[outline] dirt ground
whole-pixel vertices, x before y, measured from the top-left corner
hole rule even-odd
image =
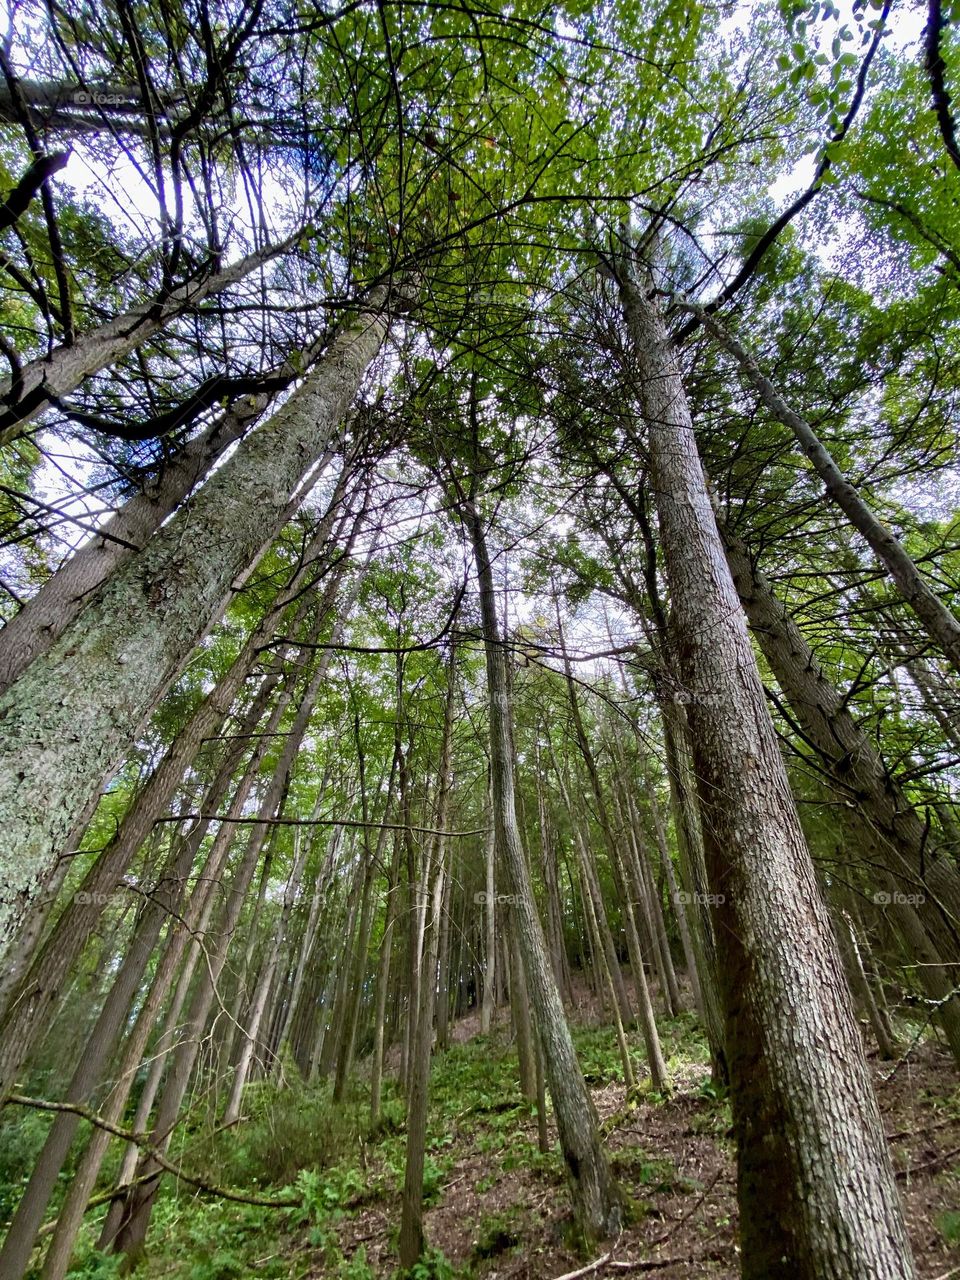
[[[592,1089],[597,1110],[608,1131],[606,1140],[620,1183],[636,1201],[636,1221],[626,1227],[604,1262],[589,1273],[598,1277],[651,1273],[668,1280],[700,1276],[734,1279],[738,1276],[737,1219],[733,1150],[724,1109],[705,1091],[708,1069],[691,1063],[677,1079],[669,1100],[640,1101],[627,1109],[623,1086],[609,1084]],[[456,1270],[495,1280],[558,1278],[587,1264],[572,1246],[566,1191],[556,1166],[537,1169],[482,1149],[481,1130],[466,1124],[452,1133],[451,1166],[437,1204],[426,1212],[428,1243],[441,1248]],[[872,1059],[872,1068],[898,1180],[904,1197],[909,1230],[922,1280],[941,1280],[960,1275],[960,1246],[944,1242],[943,1214],[950,1215],[960,1233],[960,1115],[951,1061],[933,1045],[923,1044],[897,1066]],[[400,1204],[380,1201],[363,1207],[343,1225],[340,1242],[348,1259],[362,1243],[368,1262],[379,1276],[390,1276],[396,1268],[393,1234]],[[536,1144],[536,1122],[518,1111],[517,1138]],[[471,1029],[459,1026],[457,1039],[467,1039]]]

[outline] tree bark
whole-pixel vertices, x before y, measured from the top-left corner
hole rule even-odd
[[[149,538],[202,479],[230,444],[239,439],[265,408],[265,398],[249,398],[221,416],[164,462],[161,472],[102,525],[102,531],[80,546],[0,631],[0,694],[11,686],[35,659],[47,651],[85,606],[92,594],[120,565],[139,552]]]
[[[386,332],[385,298],[381,294],[339,335],[313,373],[270,420],[252,432],[191,503],[175,515],[140,554],[113,574],[91,603],[43,657],[35,661],[0,701],[0,819],[12,854],[0,861],[0,957],[10,946],[29,901],[43,883],[89,795],[122,756],[143,721],[223,607],[233,579],[247,571],[277,535],[290,496],[332,438]]]
[[[436,992],[440,921],[446,874],[446,839],[438,833],[432,840],[431,856],[427,860],[427,876],[424,887],[428,910],[426,917],[418,988],[419,996],[409,1069],[405,1176],[402,1194],[399,1251],[401,1268],[411,1268],[423,1252],[423,1181],[430,1069]],[[437,788],[436,828],[439,833],[445,830],[451,789],[451,758],[454,702],[456,686],[456,651],[454,647],[450,652]]]
[[[832,930],[800,827],[744,619],[724,555],[696,445],[686,396],[673,350],[657,310],[621,265],[618,279],[638,374],[679,656],[690,712],[711,890],[717,895],[718,959],[726,1017],[734,1127],[737,1140],[742,1272],[745,1280],[847,1280],[868,1275],[877,1280],[904,1280],[915,1272],[879,1113]]]
[[[516,816],[514,775],[511,745],[511,721],[505,665],[497,614],[493,575],[482,520],[473,502],[467,499],[461,507],[473,546],[479,589],[488,686],[493,813],[497,848],[514,896],[518,933],[526,978],[543,1049],[545,1070],[571,1187],[574,1216],[587,1238],[617,1233],[622,1220],[620,1197],[600,1142],[595,1113],[574,1048],[550,962],[536,905]]]
[[[80,889],[64,911],[46,944],[8,1002],[0,1051],[0,1093],[2,1097],[34,1045],[50,1025],[63,982],[73,961],[101,915],[103,899],[110,894],[167,806],[203,742],[216,734],[260,655],[264,641],[271,637],[289,604],[295,599],[318,556],[328,552],[332,525],[343,491],[343,473],[328,509],[289,584],[279,594],[270,610],[254,629],[232,665],[182,729],[140,793],[134,799],[117,832],[86,875]],[[287,645],[277,654],[253,703],[254,727],[282,673]],[[342,564],[335,569],[324,586],[322,612],[332,607],[342,572]],[[302,597],[289,625],[293,632],[311,605],[310,597]],[[355,537],[362,514],[354,519],[351,539]]]
[[[938,857],[924,825],[884,763],[880,753],[854,719],[838,689],[827,679],[813,650],[764,577],[754,568],[744,545],[728,529],[720,528],[732,577],[752,629],[783,694],[804,733],[830,771],[840,798],[854,805],[843,810],[844,825],[850,826],[875,853],[875,862],[889,870],[894,895],[923,898],[915,907],[894,897],[889,908],[902,932],[905,928],[915,942],[920,931],[930,936],[916,973],[931,1000],[942,1001],[957,986],[955,971],[942,963],[960,958],[956,921],[947,904],[939,901],[938,891],[949,893],[957,875],[946,857]],[[960,1064],[960,995],[943,1003],[938,1014],[956,1060]],[[887,884],[875,887],[874,892],[886,893]]]

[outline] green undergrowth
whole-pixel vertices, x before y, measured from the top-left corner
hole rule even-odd
[[[252,1275],[271,1280],[368,1280],[396,1274],[396,1247],[406,1142],[403,1098],[393,1083],[386,1083],[380,1119],[371,1125],[366,1087],[360,1080],[346,1103],[334,1105],[327,1083],[310,1087],[288,1072],[283,1085],[262,1082],[246,1092],[241,1123],[223,1131],[210,1120],[210,1098],[184,1128],[172,1155],[207,1181],[248,1195],[296,1199],[297,1207],[278,1209],[199,1195],[187,1185],[165,1177],[154,1213],[146,1254],[135,1272],[137,1280],[233,1280]],[[403,1280],[472,1280],[488,1275],[504,1257],[529,1247],[536,1228],[523,1199],[531,1183],[562,1203],[565,1172],[557,1143],[544,1154],[537,1147],[536,1108],[521,1096],[515,1048],[504,1026],[434,1057],[424,1185],[426,1206],[441,1204],[448,1190],[466,1180],[476,1193],[495,1192],[496,1210],[478,1217],[457,1268],[434,1247]],[[690,1015],[682,1015],[660,1027],[670,1071],[698,1097],[695,1119],[719,1133],[729,1124],[725,1098],[696,1090],[698,1073],[706,1090],[706,1047]],[[649,1212],[653,1195],[693,1190],[668,1160],[629,1143],[614,1153],[613,1166],[636,1217]],[[573,1036],[585,1072],[593,1088],[622,1085],[622,1068],[612,1028],[576,1027]],[[70,1280],[111,1280],[120,1274],[117,1261],[92,1248],[103,1210],[91,1214]],[[350,1242],[370,1229],[356,1222],[372,1207],[389,1221],[390,1268],[375,1271],[371,1261],[384,1241]],[[667,1101],[651,1091],[639,1035],[631,1033],[638,1087],[627,1102],[634,1109]],[[498,1203],[505,1194],[518,1202]]]

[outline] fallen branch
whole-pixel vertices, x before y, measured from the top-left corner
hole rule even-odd
[[[565,1274],[555,1279],[557,1280],[579,1280],[579,1278],[590,1274],[598,1270],[610,1261],[619,1241],[619,1235],[618,1239],[609,1252],[582,1268]]]

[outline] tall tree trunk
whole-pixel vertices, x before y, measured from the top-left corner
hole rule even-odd
[[[374,1038],[371,1069],[371,1125],[376,1126],[380,1120],[387,998],[389,986],[393,937],[398,906],[399,885],[402,850],[401,833],[398,829],[394,833],[392,857],[387,883],[385,924],[377,968],[374,1001]]]
[[[127,750],[140,725],[222,609],[233,580],[251,566],[276,537],[291,494],[332,439],[387,329],[382,293],[335,340],[317,368],[272,418],[253,431],[189,504],[180,510],[138,555],[114,573],[79,617],[0,699],[0,821],[14,854],[0,861],[0,956],[10,947],[29,902],[48,875],[89,795]]]
[[[328,509],[306,551],[301,565],[260,624],[256,626],[233,664],[183,727],[166,754],[134,800],[114,836],[88,872],[78,892],[65,909],[49,939],[9,1000],[2,1024],[3,1036],[0,1045],[0,1098],[4,1095],[33,1047],[51,1024],[64,978],[102,912],[103,903],[170,802],[185,773],[205,740],[216,734],[259,657],[264,641],[270,638],[291,601],[302,589],[307,572],[321,553],[327,552],[332,523],[344,488],[342,475]],[[288,644],[277,654],[253,702],[250,714],[254,728],[281,676]],[[324,584],[321,608],[315,626],[319,628],[338,591],[343,568],[340,564]],[[288,625],[292,634],[311,607],[311,596],[303,597]],[[351,546],[364,515],[355,516],[347,545]]]
[[[853,485],[848,481],[808,422],[788,405],[761,371],[754,357],[708,312],[700,307],[692,307],[706,329],[735,360],[774,417],[791,431],[825,484],[828,493],[864,537],[878,559],[887,569],[905,601],[923,625],[929,637],[947,656],[956,672],[960,673],[960,621],[943,603],[923,578],[916,564],[897,537],[872,511]]]
[[[293,862],[285,888],[280,913],[267,954],[262,965],[245,1024],[241,1029],[241,1048],[231,1084],[231,1090],[222,1121],[223,1126],[233,1125],[239,1119],[243,1092],[250,1072],[262,1024],[273,989],[277,968],[289,921],[301,884],[309,848],[298,829],[294,836],[296,844]]]
[[[406,1164],[401,1206],[399,1254],[401,1268],[411,1268],[423,1252],[423,1181],[430,1067],[437,978],[440,922],[446,874],[446,839],[441,833],[445,830],[449,805],[454,702],[456,687],[456,651],[453,647],[448,662],[447,687],[440,754],[436,808],[436,830],[424,879],[424,888],[427,904],[415,1031],[412,1043],[408,1088]]]
[[[511,996],[511,1012],[517,1048],[520,1091],[527,1102],[536,1102],[537,1093],[536,1058],[534,1047],[534,1030],[531,1024],[529,998],[522,966],[517,931],[512,922],[508,920],[507,932],[509,936]]]
[[[562,910],[558,883],[555,851],[552,845],[552,831],[547,805],[541,761],[540,739],[538,734],[535,749],[535,774],[537,781],[538,819],[543,879],[546,891],[547,919],[546,931],[553,970],[562,998],[566,1002],[570,997],[569,967],[566,954]]]
[[[357,1024],[360,1019],[360,1004],[364,989],[364,979],[370,948],[370,934],[374,920],[376,868],[383,866],[383,853],[387,844],[388,828],[393,802],[393,791],[397,776],[397,757],[394,753],[387,785],[387,799],[384,804],[383,823],[373,851],[364,840],[366,859],[364,871],[364,886],[361,891],[360,926],[357,930],[357,945],[352,957],[351,983],[349,981],[347,1016],[343,1031],[343,1039],[334,1075],[333,1092],[334,1101],[342,1101],[353,1066],[353,1059],[357,1038]]]
[[[746,627],[715,523],[680,373],[663,323],[654,305],[621,267],[619,280],[639,381],[683,680],[688,694],[711,889],[718,895],[719,967],[726,1017],[734,1127],[737,1140],[742,1269],[745,1280],[851,1280],[855,1276],[902,1280],[915,1273],[882,1126],[836,945],[799,823]]]
[[[715,1081],[725,1086],[729,1083],[729,1070],[726,1058],[725,1037],[725,1018],[721,1005],[716,939],[713,916],[709,908],[705,848],[699,801],[696,791],[689,728],[685,707],[664,697],[659,703],[663,724],[664,742],[673,817],[683,883],[684,905],[691,905],[691,938],[695,950],[705,1013],[705,1029],[711,1054],[712,1072]]]
[[[129,310],[24,365],[19,372],[15,388],[10,377],[0,380],[0,402],[6,406],[0,416],[0,447],[25,433],[27,423],[48,407],[69,394],[91,375],[116,363],[128,355],[172,320],[195,307],[201,302],[238,282],[290,247],[298,237],[299,233],[278,244],[252,253],[203,279],[186,283],[170,291],[163,301],[153,299]]]
[[[496,837],[491,797],[488,820],[489,825],[485,841],[484,852],[485,889],[483,899],[484,936],[480,1028],[482,1034],[489,1034],[495,1017],[496,950],[496,888],[495,871]]]
[[[578,743],[590,776],[601,827],[603,831],[624,917],[631,967],[648,1065],[654,1088],[661,1092],[668,1091],[669,1083],[644,964],[632,903],[618,865],[616,841],[594,757],[585,733],[570,669],[564,650],[567,683]],[[634,1020],[632,1010],[627,1003],[627,1018],[623,1019],[623,1007],[620,989],[623,985],[618,956],[614,950],[588,834],[574,816],[576,812],[567,787],[551,748],[551,759],[564,802],[574,824],[581,856],[585,881],[592,897],[583,901],[591,948],[600,981],[609,987],[616,999],[620,1012],[617,1023]],[[632,1080],[632,1067],[628,1060],[624,1067],[628,1088]],[[613,971],[621,978],[619,988]]]
[[[451,851],[451,865],[444,882],[444,893],[441,909],[438,962],[437,1022],[436,1045],[437,1051],[445,1051],[449,1046],[450,994],[450,919],[452,900],[452,886],[458,875],[459,863],[457,844],[454,845]]]
[[[192,870],[193,848],[188,840],[174,842],[174,850],[162,876],[145,901],[145,905],[123,957],[123,961],[64,1094],[64,1102],[87,1106],[98,1085],[118,1040],[167,915],[177,910],[187,874]],[[39,1227],[80,1123],[79,1115],[65,1112],[56,1115],[0,1250],[0,1274],[7,1280],[18,1280],[27,1270]]]
[[[101,531],[79,547],[0,631],[0,693],[7,689],[39,655],[46,652],[81,611],[95,590],[123,563],[137,553],[194,486],[199,483],[230,444],[239,439],[265,408],[264,398],[246,398],[181,447],[170,459],[165,460],[158,475],[101,525]]]
[[[759,645],[807,739],[829,768],[841,799],[855,798],[855,809],[844,809],[844,820],[874,852],[874,863],[887,868],[893,878],[891,913],[915,938],[918,928],[930,937],[916,973],[930,998],[942,1003],[938,1015],[956,1059],[960,1064],[960,996],[949,994],[957,987],[956,966],[944,967],[943,961],[956,961],[960,955],[958,924],[947,904],[938,900],[938,890],[950,901],[956,873],[946,856],[936,857],[936,850],[923,823],[902,792],[870,738],[854,720],[840,691],[827,679],[814,652],[761,573],[753,567],[744,545],[728,530],[721,528],[733,581]],[[926,890],[916,908],[897,899],[917,896],[918,886]]]
[[[608,1165],[600,1142],[595,1112],[582,1075],[547,952],[516,817],[514,772],[511,745],[511,722],[505,665],[497,614],[493,575],[482,520],[472,500],[461,505],[472,543],[477,572],[488,683],[493,813],[497,848],[514,896],[518,932],[526,977],[544,1054],[544,1066],[558,1127],[560,1142],[570,1181],[575,1218],[586,1237],[617,1233],[622,1217],[619,1192]]]
[[[123,1047],[116,1071],[116,1082],[100,1112],[109,1123],[120,1122],[139,1065],[159,1013],[174,982],[184,952],[192,946],[175,997],[165,1019],[147,1078],[143,1085],[133,1126],[135,1132],[145,1131],[165,1062],[200,952],[199,936],[205,931],[213,903],[215,886],[219,881],[235,833],[230,823],[224,823],[206,858],[182,921],[175,921],[141,1011]],[[44,1261],[43,1280],[63,1280],[91,1190],[95,1183],[111,1137],[105,1130],[95,1129],[73,1178]],[[281,697],[269,717],[235,795],[228,817],[240,816],[287,703]],[[216,812],[244,752],[244,740],[238,737],[208,792],[209,812]],[[191,865],[205,837],[209,821],[200,821],[184,839]],[[131,1144],[122,1163],[118,1181],[121,1186],[132,1179],[140,1149]]]
[[[184,1031],[173,1054],[172,1066],[154,1124],[153,1144],[162,1148],[168,1144],[183,1102],[199,1049],[204,1026],[216,995],[217,986],[240,915],[249,883],[254,873],[262,847],[270,831],[269,823],[280,812],[298,751],[308,728],[316,699],[333,655],[333,649],[322,651],[301,695],[296,714],[258,808],[258,821],[251,827],[246,848],[227,904],[215,949],[201,975]],[[114,1244],[115,1251],[137,1256],[142,1249],[160,1179],[159,1168],[151,1157],[145,1155],[140,1162],[143,1171],[155,1175],[150,1181],[131,1190],[126,1198],[123,1217]],[[343,619],[333,628],[331,639],[335,644]]]

